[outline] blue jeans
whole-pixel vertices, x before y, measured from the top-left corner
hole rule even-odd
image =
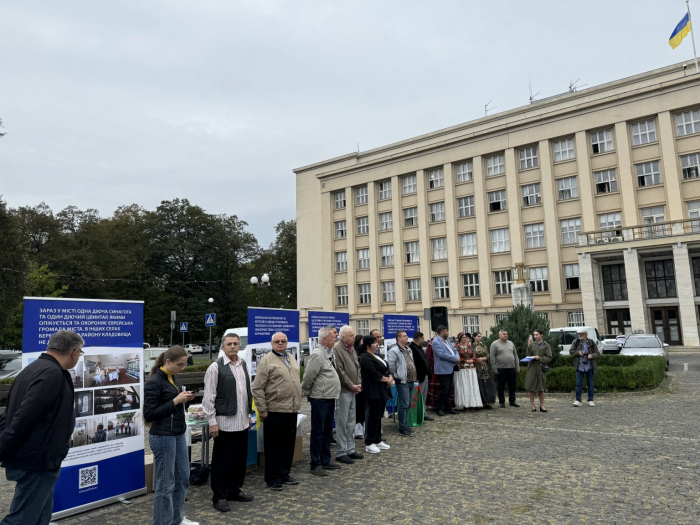
[[[581,402],[582,391],[584,375],[587,379],[588,401],[593,401],[594,391],[594,372],[591,367],[587,372],[581,372],[580,370],[576,370],[576,400]]]
[[[323,465],[329,465],[331,458],[330,445],[332,436],[334,412],[335,410],[335,399],[321,399],[309,398],[311,406],[310,464],[312,470]]]
[[[16,481],[14,496],[7,516],[2,520],[1,525],[48,525],[51,520],[53,505],[53,497],[54,487],[60,473],[60,469],[53,470],[29,471],[7,468],[6,477],[8,481]]]
[[[398,395],[398,409],[399,431],[407,429],[407,419],[410,406],[410,399],[414,386],[412,382],[410,383],[402,382],[396,384]]]
[[[154,466],[156,473],[153,525],[177,525],[182,521],[184,505],[189,483],[190,469],[186,438],[185,434],[178,436],[165,436],[149,434],[149,443],[154,455]]]

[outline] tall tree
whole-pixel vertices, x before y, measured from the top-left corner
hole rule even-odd
[[[21,232],[20,224],[15,215],[10,212],[5,201],[0,196],[0,330],[10,321],[10,314],[25,294],[27,286],[26,276],[29,266],[29,254],[28,245]],[[0,340],[0,345],[4,344]]]

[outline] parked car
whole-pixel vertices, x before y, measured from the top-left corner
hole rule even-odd
[[[667,349],[669,345],[661,341],[657,335],[653,334],[634,334],[627,337],[626,341],[619,355],[642,356],[661,356],[665,358],[666,362],[666,370],[668,370],[670,363]]]
[[[187,351],[193,353],[191,354],[199,353],[203,353],[204,351],[202,347],[202,346],[194,344],[188,344],[183,348]]]
[[[300,366],[305,366],[304,364],[306,359],[310,354],[310,346],[308,342],[305,343],[301,343],[301,345]]]
[[[608,354],[619,354],[621,349],[622,345],[618,342],[616,334],[604,334],[601,336],[603,340],[601,347],[601,353]]]
[[[586,330],[589,339],[595,341],[599,348],[602,348],[603,343],[603,339],[597,329],[592,326],[586,326],[582,327],[579,326],[555,328],[550,329],[550,336],[555,336],[560,338],[559,346],[560,346],[562,355],[569,355],[569,350],[574,340],[578,339],[578,331],[582,328]]]
[[[16,377],[22,369],[22,358],[21,354],[5,354],[0,356],[0,379],[4,379]]]

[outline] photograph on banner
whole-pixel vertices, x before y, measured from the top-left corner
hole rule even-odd
[[[106,416],[107,422],[107,440],[111,441],[133,437],[140,435],[140,412],[128,412],[112,416]]]
[[[90,355],[84,355],[85,369],[85,385],[88,387],[100,387],[110,385],[137,384],[141,379],[140,355],[136,353],[116,353],[93,355],[94,349],[90,349]]]
[[[141,408],[140,395],[137,387],[132,386],[130,387],[120,387],[105,389],[98,389],[94,391],[94,411],[96,415],[100,414],[117,412]]]
[[[419,319],[417,316],[394,315],[389,315],[385,314],[383,321],[384,333],[385,351],[387,352],[397,344],[395,335],[397,331],[402,330],[406,332],[409,338],[412,338],[415,332],[418,331]]]
[[[102,416],[97,417],[83,418],[77,419],[70,443],[70,448],[80,447],[92,444],[104,442],[107,440],[106,425],[106,419]]]
[[[254,378],[257,368],[257,363],[268,353],[272,350],[272,335],[278,332],[284,333],[287,338],[287,352],[294,356],[295,360],[299,364],[299,312],[295,310],[259,308],[248,308],[248,344],[246,348],[248,352],[248,366],[250,375]]]
[[[309,354],[310,356],[313,352],[318,346],[319,342],[319,338],[317,337],[310,337],[309,340]]]

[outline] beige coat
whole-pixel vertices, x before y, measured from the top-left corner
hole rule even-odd
[[[286,366],[284,358],[277,355],[271,351],[262,358],[257,366],[256,375],[252,388],[252,392],[256,407],[260,413],[269,412],[295,413],[300,410],[302,397],[300,379],[300,372],[295,359],[291,354],[287,354],[290,366]]]
[[[335,344],[332,349],[335,358],[336,368],[341,384],[341,392],[346,393],[352,393],[351,386],[361,384],[361,379],[359,358],[356,351],[353,349],[352,353],[348,352],[343,342],[339,339]]]

